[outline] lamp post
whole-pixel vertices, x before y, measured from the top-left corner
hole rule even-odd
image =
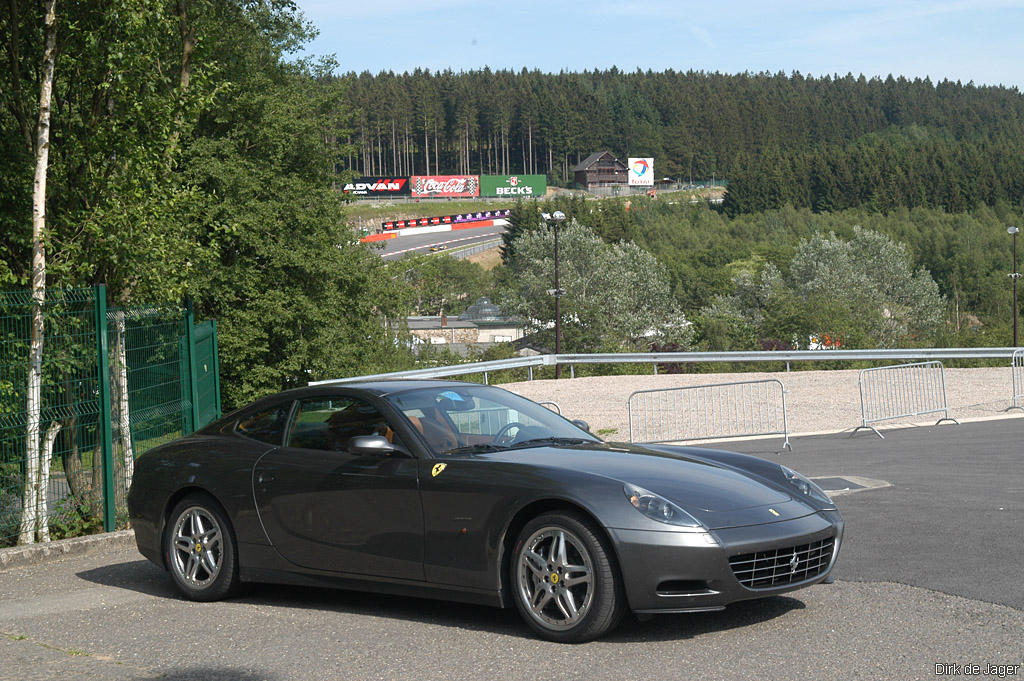
[[[1013,347],[1019,347],[1018,326],[1018,307],[1017,284],[1022,275],[1017,270],[1017,251],[1016,247],[1017,235],[1020,230],[1015,226],[1007,227],[1007,232],[1013,236],[1013,271],[1008,276],[1013,280]]]
[[[565,214],[561,211],[556,211],[552,214],[542,213],[542,217],[546,224],[554,227],[554,262],[555,288],[549,292],[555,297],[555,355],[561,354],[561,322],[560,299],[564,292],[560,287],[559,268],[559,226],[565,219]],[[559,379],[561,375],[561,367],[556,362],[555,371],[555,378]]]

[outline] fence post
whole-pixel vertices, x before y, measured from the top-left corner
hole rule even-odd
[[[191,432],[195,430],[200,419],[199,408],[197,374],[195,363],[195,339],[193,305],[192,297],[185,298],[184,309],[186,338],[187,368],[187,386],[182,387],[183,397],[188,396],[191,408]]]
[[[1019,409],[1024,411],[1024,407],[1019,403],[1024,402],[1024,349],[1015,349],[1011,358],[1012,396],[1013,404],[1003,411],[1009,411],[1015,409]]]
[[[222,416],[221,389],[219,377],[220,377],[219,366],[219,350],[217,336],[217,323],[215,319],[211,320],[213,333],[212,339],[213,351],[214,382],[216,397],[216,418],[218,419]]]
[[[98,421],[103,477],[103,519],[105,531],[111,532],[116,529],[114,473],[111,416],[110,378],[106,297],[105,284],[95,285],[93,290],[94,300],[99,406],[100,411]]]

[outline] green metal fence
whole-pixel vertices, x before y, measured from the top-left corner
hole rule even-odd
[[[115,529],[126,521],[125,498],[136,458],[149,448],[188,433],[220,416],[215,323],[194,324],[190,305],[107,308],[104,286],[87,289],[49,289],[41,306],[44,334],[38,418],[28,411],[32,314],[37,305],[29,291],[0,292],[0,546]],[[29,432],[33,423],[37,449],[30,448]]]

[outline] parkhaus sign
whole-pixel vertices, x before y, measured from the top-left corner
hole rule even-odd
[[[542,197],[546,194],[547,186],[545,175],[510,175],[502,176],[486,175],[480,177],[480,195],[494,197]]]

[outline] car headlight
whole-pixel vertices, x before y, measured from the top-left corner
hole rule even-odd
[[[672,502],[643,488],[627,483],[623,489],[627,498],[634,507],[644,515],[659,522],[676,526],[696,528],[702,528],[702,524],[689,514]]]
[[[784,476],[788,482],[805,496],[809,496],[832,506],[833,502],[830,498],[819,486],[809,479],[784,465],[780,465]]]

